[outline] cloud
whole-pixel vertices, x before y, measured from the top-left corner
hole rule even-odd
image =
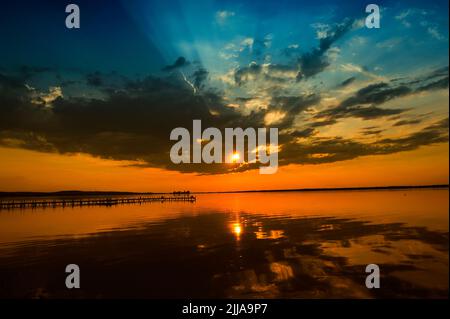
[[[399,126],[412,125],[421,123],[423,121],[420,119],[413,119],[411,120],[401,120],[396,122],[393,126]]]
[[[431,36],[437,40],[442,41],[446,39],[445,36],[442,35],[437,28],[438,27],[429,27],[428,26],[427,31]]]
[[[428,21],[424,20],[421,19],[423,19],[431,14],[433,14],[433,11],[429,11],[422,9],[412,8],[407,9],[401,12],[397,15],[396,14],[395,19],[401,22],[404,27],[409,28],[416,22],[420,21],[420,25],[428,25]]]
[[[327,119],[331,121],[341,118],[348,117],[352,117],[361,118],[366,120],[395,115],[405,112],[407,108],[381,108],[378,106],[390,101],[402,97],[417,93],[444,89],[448,88],[448,67],[444,67],[433,71],[423,76],[413,79],[406,79],[401,82],[395,81],[374,83],[360,89],[352,95],[341,102],[338,105],[320,112],[314,116],[317,119]]]
[[[385,102],[411,93],[411,89],[408,87],[403,85],[399,86],[392,86],[386,83],[375,83],[377,84],[372,84],[357,91],[356,94],[342,101],[340,106],[344,108],[353,106],[361,104],[366,104],[377,105],[385,103]]]
[[[266,113],[266,114],[264,118],[264,122],[266,126],[273,126],[278,124],[285,118],[286,114],[286,113],[279,111],[273,111]]]
[[[312,122],[310,125],[310,127],[316,128],[328,126],[336,124],[338,122],[337,119],[329,118],[327,119],[322,119],[319,121]],[[316,117],[317,119],[317,116]]]
[[[307,129],[293,131],[291,134],[291,136],[298,138],[307,138],[313,136],[316,132],[317,131],[313,128],[305,128]]]
[[[346,117],[352,117],[361,118],[366,120],[371,119],[399,114],[405,111],[405,109],[384,109],[377,106],[395,98],[411,93],[411,89],[405,86],[393,87],[386,83],[379,83],[369,85],[359,90],[352,96],[342,101],[338,106],[322,111],[314,116],[318,119],[322,118],[335,119]]]
[[[356,77],[351,77],[347,79],[342,82],[341,82],[340,86],[343,87],[347,86],[354,82],[356,79]]]
[[[279,164],[284,165],[291,163],[316,164],[333,162],[353,159],[358,157],[372,155],[383,155],[406,151],[414,150],[421,146],[439,143],[448,142],[448,117],[435,123],[419,131],[400,138],[388,138],[380,139],[370,143],[365,143],[358,141],[340,137],[324,138],[315,137],[304,143],[299,143],[294,141],[287,143],[283,146],[283,158],[279,160]]]
[[[387,116],[396,115],[404,112],[406,109],[385,109],[374,106],[365,107],[361,106],[356,106],[352,107],[347,107],[335,108],[328,111],[323,112],[319,115],[322,117],[325,116],[329,116],[337,118],[350,117],[360,118],[365,120],[374,119]]]
[[[38,98],[33,99],[31,103],[38,103],[36,104],[42,103],[47,106],[51,106],[53,102],[57,100],[58,98],[62,98],[64,96],[63,95],[61,87],[50,87],[48,93],[39,93],[37,97]]]
[[[296,116],[309,107],[315,105],[320,102],[321,98],[318,94],[304,94],[303,95],[291,96],[273,96],[270,103],[268,112],[277,112],[283,114],[283,118],[277,122],[277,127],[282,128],[288,128],[292,126]]]
[[[247,66],[237,68],[234,74],[235,84],[242,85],[249,81],[259,80],[258,79],[275,82],[298,82],[309,78],[325,70],[330,64],[329,59],[336,55],[337,49],[327,55],[326,53],[330,50],[332,45],[353,28],[355,20],[347,19],[343,22],[327,27],[326,31],[319,39],[319,45],[310,51],[300,55],[298,45],[290,45],[282,51],[283,56],[296,57],[292,63],[273,63],[261,64],[256,62],[252,62]],[[262,50],[270,44],[271,40],[271,36],[267,36],[262,40],[255,40],[251,39],[251,48],[258,43],[259,47],[254,52],[256,56],[260,55]]]
[[[213,165],[176,165],[171,163],[169,153],[172,143],[169,139],[170,131],[176,127],[192,128],[192,119],[201,119],[205,128],[212,126],[220,128],[240,126],[263,127],[263,115],[252,114],[245,116],[224,105],[222,97],[214,92],[207,92],[201,96],[193,94],[181,78],[173,76],[163,78],[149,76],[139,80],[128,81],[120,91],[110,93],[103,99],[79,97],[64,97],[54,100],[51,108],[44,108],[32,102],[33,94],[25,85],[19,85],[15,78],[2,75],[0,79],[0,130],[1,134],[0,145],[15,146],[45,152],[51,151],[64,154],[85,153],[102,158],[118,160],[135,161],[140,165],[184,171],[193,171],[201,173],[226,172],[233,166]]]
[[[383,132],[385,131],[382,129],[366,129],[364,130],[363,130],[362,134],[366,136],[374,135],[378,135],[382,133]]]
[[[202,87],[207,79],[209,73],[206,69],[202,68],[196,70],[193,75],[195,87],[200,88]]]
[[[298,80],[311,77],[323,71],[330,64],[325,54],[331,47],[331,45],[342,37],[353,28],[354,20],[350,19],[346,19],[344,22],[337,24],[332,27],[329,27],[322,31],[319,38],[319,46],[311,51],[302,55],[298,60],[298,63],[300,67],[300,71],[298,76]]]
[[[226,127],[264,127],[269,122],[280,129],[279,165],[319,163],[339,161],[367,155],[387,154],[414,149],[421,146],[448,141],[448,119],[437,122],[417,132],[396,138],[380,138],[381,130],[376,128],[365,130],[362,134],[377,137],[375,142],[368,143],[353,139],[345,139],[340,137],[324,138],[317,134],[320,128],[337,123],[338,119],[345,117],[354,117],[370,119],[386,116],[401,115],[405,109],[383,109],[378,105],[395,98],[420,91],[439,89],[446,86],[442,82],[448,75],[448,67],[439,69],[414,79],[404,78],[398,81],[368,85],[341,102],[338,106],[313,114],[312,122],[300,116],[320,103],[321,95],[317,93],[287,94],[282,91],[271,91],[267,99],[267,107],[243,112],[240,107],[229,107],[230,102],[245,103],[258,97],[253,94],[232,100],[225,97],[224,93],[208,86],[208,69],[198,68],[185,75],[203,90],[195,94],[180,72],[130,79],[116,75],[123,80],[115,90],[102,90],[102,97],[92,98],[80,96],[61,95],[62,91],[52,89],[41,91],[32,88],[18,75],[0,73],[0,144],[4,146],[17,147],[45,152],[56,152],[64,154],[83,153],[106,159],[133,161],[135,166],[163,168],[183,172],[193,172],[201,174],[213,174],[243,171],[260,167],[252,164],[223,165],[195,164],[175,165],[170,161],[169,150],[173,143],[169,139],[170,131],[176,127],[191,128],[193,119],[201,119],[203,128],[216,127],[222,130]],[[272,67],[266,66],[267,76],[275,77],[276,73],[289,70],[277,65]],[[47,103],[35,103],[36,96],[51,96],[51,107],[46,107]],[[260,65],[255,65],[255,74],[261,75]],[[398,118],[396,123],[407,120]]]
[[[161,69],[164,71],[172,71],[189,65],[191,63],[185,59],[187,58],[181,57],[179,57],[173,64],[169,65],[166,66]]]
[[[250,81],[262,80],[268,82],[285,82],[296,79],[298,72],[297,67],[288,65],[276,64],[259,64],[255,62],[251,62],[248,66],[237,69],[234,74],[234,80],[237,85],[242,85]]]
[[[377,48],[382,49],[391,50],[400,46],[402,42],[402,39],[400,38],[391,38],[393,39],[388,39],[384,41],[377,43],[376,46]]]
[[[443,89],[445,89],[449,87],[449,77],[447,76],[435,81],[431,81],[430,83],[427,83],[417,88],[416,92],[429,91]]]
[[[408,136],[395,139],[391,138],[381,139],[383,140],[378,141],[375,145],[383,147],[383,151],[386,153],[398,152],[399,151],[412,150],[424,145],[429,145],[448,141],[448,137],[449,119],[445,118],[419,131]]]
[[[222,25],[226,23],[231,17],[235,16],[235,12],[231,11],[223,10],[221,11],[217,11],[215,15],[216,21],[220,24]]]

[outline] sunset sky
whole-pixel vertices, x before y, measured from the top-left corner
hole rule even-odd
[[[386,1],[375,1],[381,8],[381,29],[367,29],[364,24],[366,1],[274,1],[154,1],[18,1],[0,6],[0,191],[114,190],[133,191],[170,191],[182,189],[197,191],[332,187],[447,184],[449,173],[448,117],[449,109],[448,68],[448,1]],[[170,131],[178,126],[191,130],[193,119],[202,119],[202,127],[254,127],[275,127],[279,129],[279,168],[276,174],[262,176],[256,166],[221,164],[175,164],[170,161],[169,151],[174,142],[169,139]],[[65,28],[65,5],[77,2],[81,11],[81,29]]]

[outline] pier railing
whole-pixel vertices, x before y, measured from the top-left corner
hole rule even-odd
[[[0,200],[0,210],[4,209],[31,208],[69,207],[82,206],[111,206],[127,204],[141,204],[149,202],[196,202],[196,197],[192,195],[179,195],[165,194],[163,195],[157,195],[134,197],[119,197],[85,198],[46,199],[26,199],[4,200]]]

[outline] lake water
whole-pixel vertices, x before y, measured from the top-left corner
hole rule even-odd
[[[0,297],[39,298],[249,298],[371,298],[448,297],[448,269],[449,246],[448,238],[449,194],[448,189],[432,190],[359,191],[289,192],[221,194],[198,195],[195,203],[180,202],[135,204],[110,207],[88,207],[4,210],[0,211]],[[368,290],[365,285],[365,267],[369,264],[378,264],[381,274],[381,288]],[[65,266],[76,263],[80,268],[81,288],[68,290],[65,285]]]

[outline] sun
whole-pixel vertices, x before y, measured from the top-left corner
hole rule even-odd
[[[236,162],[239,161],[240,157],[239,153],[235,153],[237,152],[233,153],[231,158],[232,160],[232,162]]]

